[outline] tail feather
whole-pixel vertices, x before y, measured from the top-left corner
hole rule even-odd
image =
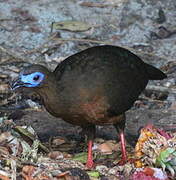
[[[167,76],[167,75],[160,70],[148,64],[146,64],[146,69],[148,76],[149,80],[161,80],[168,77]]]

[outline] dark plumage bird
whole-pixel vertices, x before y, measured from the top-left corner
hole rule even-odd
[[[145,88],[149,80],[160,80],[166,78],[166,75],[158,69],[150,65],[143,62],[140,58],[124,48],[106,45],[104,46],[98,46],[86,49],[67,58],[57,66],[55,70],[51,73],[46,67],[39,65],[33,65],[26,68],[19,74],[19,78],[12,85],[12,89],[21,89],[21,88],[34,91],[40,95],[47,111],[55,117],[60,117],[69,123],[81,126],[85,131],[88,137],[88,152],[87,167],[91,168],[93,166],[92,153],[92,146],[95,133],[95,125],[113,124],[120,135],[122,154],[122,160],[127,161],[127,156],[125,148],[124,130],[125,126],[125,111],[131,108],[134,102]]]

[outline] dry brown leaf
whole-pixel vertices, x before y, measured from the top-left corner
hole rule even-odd
[[[102,153],[107,154],[112,154],[112,150],[110,146],[106,143],[102,143],[104,144],[100,144],[98,147],[98,148]]]
[[[8,77],[8,75],[6,74],[0,74],[0,78],[3,79],[7,79]]]
[[[58,175],[54,175],[58,178],[64,177],[66,179],[65,177],[69,174],[69,171],[67,171],[65,172],[59,173]]]
[[[52,144],[56,145],[57,146],[58,146],[65,143],[66,141],[64,138],[60,137],[59,138],[55,138],[52,142]]]
[[[0,154],[6,156],[8,156],[10,153],[8,148],[6,147],[1,146],[0,149]]]
[[[99,145],[98,148],[102,153],[107,154],[111,154],[114,152],[112,151],[117,151],[118,147],[118,145],[110,141],[108,141],[104,143]]]
[[[11,133],[9,132],[3,132],[5,133],[1,133],[0,136],[0,143],[4,142],[4,141],[9,139],[7,138],[11,136]]]
[[[3,93],[7,93],[5,92],[9,91],[9,89],[10,89],[8,84],[0,84],[0,92]]]
[[[32,175],[33,175],[33,174],[36,169],[35,167],[30,165],[27,165],[23,167],[22,170],[22,177],[26,180],[35,180]]]
[[[45,174],[41,174],[39,175],[33,179],[28,179],[31,180],[56,180],[53,178],[51,178]]]
[[[5,176],[0,174],[0,179],[3,180],[10,180],[9,177]]]
[[[59,159],[64,157],[63,153],[62,153],[59,151],[52,151],[54,152],[50,152],[48,155],[48,157],[50,157],[52,159]]]

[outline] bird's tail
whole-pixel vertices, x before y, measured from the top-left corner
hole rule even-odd
[[[161,80],[167,77],[167,75],[160,70],[148,64],[146,64],[146,69],[148,76],[149,80]]]

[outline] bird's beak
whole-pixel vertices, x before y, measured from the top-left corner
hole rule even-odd
[[[25,85],[21,80],[21,78],[17,78],[17,79],[13,81],[11,85],[11,89],[14,90],[18,89],[19,87],[23,87]]]

